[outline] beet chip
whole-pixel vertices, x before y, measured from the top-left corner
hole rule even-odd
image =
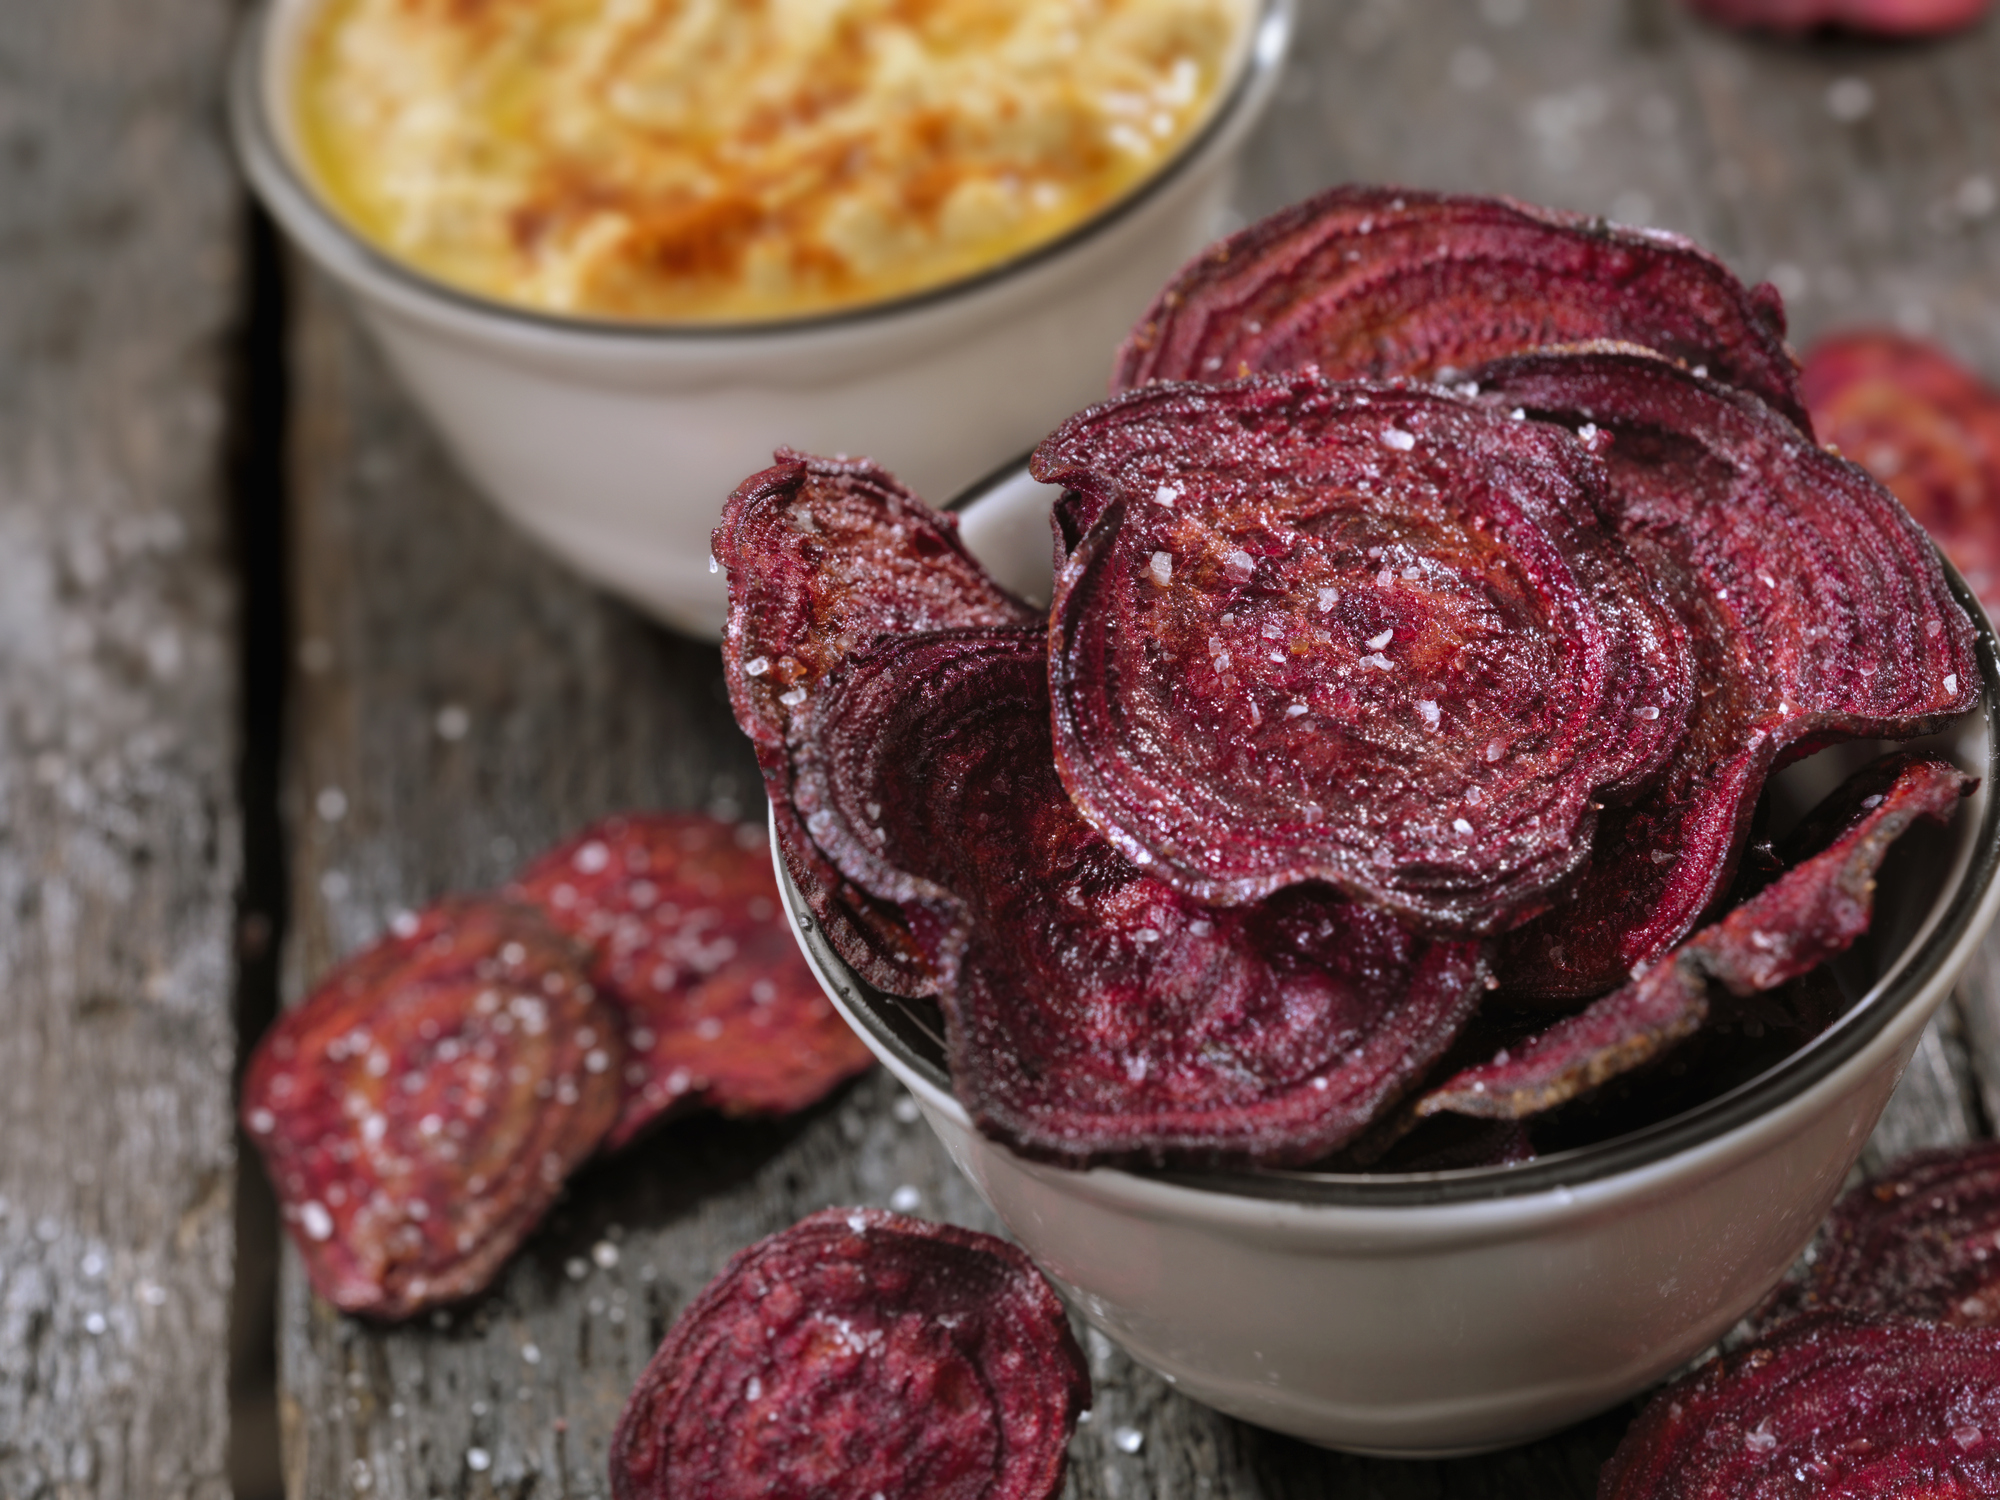
[[[2000,1494],[2000,1331],[1942,1328],[1912,1323],[1865,1324],[1838,1314],[1818,1313],[1791,1320],[1754,1347],[1718,1358],[1653,1398],[1601,1471],[1598,1500],[1914,1500],[1975,1500]]]
[[[1570,434],[1428,388],[1338,384],[1303,373],[1216,386],[1153,385],[1071,418],[1035,451],[1035,477],[1068,487],[1095,521],[1056,579],[1050,647],[1057,763],[1076,806],[1128,856],[1201,901],[1244,903],[1301,880],[1324,880],[1431,933],[1500,932],[1545,907],[1588,857],[1598,802],[1631,796],[1672,752],[1694,697],[1683,630],[1597,515],[1606,502],[1599,464]]]
[[[1834,1309],[1871,1319],[1914,1318],[1962,1326],[2000,1325],[2000,1143],[1985,1141],[1963,1146],[1915,1153],[1889,1166],[1880,1178],[1850,1191],[1833,1211],[1802,1297],[1805,1307]]]
[[[451,900],[335,970],[303,1004],[283,1016],[258,1044],[245,1077],[242,1112],[247,1131],[263,1152],[286,1222],[317,1292],[345,1310],[398,1319],[481,1291],[551,1203],[566,1176],[596,1148],[618,1111],[622,1047],[617,1014],[586,982],[580,955],[530,907],[489,900]]]
[[[1590,869],[1565,907],[1505,939],[1500,975],[1511,992],[1562,998],[1599,994],[1670,949],[1726,890],[1766,774],[1790,752],[1846,738],[1904,739],[1937,731],[1976,702],[1979,684],[1971,619],[1953,596],[1928,540],[1889,493],[1856,466],[1822,451],[1760,402],[1640,352],[1612,348],[1502,360],[1479,374],[1497,408],[1571,425],[1590,438],[1609,471],[1610,523],[1679,613],[1695,650],[1702,691],[1687,732],[1651,789],[1631,806],[1606,811]]]
[[[1797,838],[1816,851],[1714,925],[1704,929],[1627,985],[1536,1037],[1452,1078],[1418,1102],[1417,1114],[1452,1113],[1510,1119],[1541,1113],[1650,1060],[1700,1027],[1709,1016],[1711,983],[1739,997],[1778,988],[1848,948],[1866,930],[1871,917],[1875,873],[1890,845],[1921,817],[1943,823],[1978,782],[1939,758],[1910,752],[1888,757],[1853,776],[1807,819]]]
[[[1043,646],[1038,632],[957,632],[887,641],[827,681],[797,780],[802,820],[849,880],[939,912],[946,935],[938,952],[954,1088],[981,1129],[1028,1155],[1078,1166],[1117,1161],[1306,1163],[1341,1145],[1408,1089],[1448,1046],[1484,990],[1485,964],[1478,944],[1419,942],[1386,914],[1301,886],[1253,907],[1209,909],[1127,861],[1076,814],[1053,770]]]
[[[878,1211],[835,1208],[823,1211],[739,1253],[684,1311],[641,1376],[612,1436],[610,1467],[612,1500],[749,1500],[870,1500],[881,1495],[927,1500],[1052,1500],[1062,1489],[1068,1441],[1091,1396],[1088,1373],[1060,1302],[1020,1250],[992,1236]]]
[[[697,1101],[728,1113],[786,1114],[805,1107],[872,1062],[872,1056],[829,1004],[784,922],[769,852],[761,830],[695,813],[657,813],[611,817],[541,858],[520,875],[510,892],[543,908],[557,927],[592,952],[590,979],[625,1015],[624,1106],[605,1143],[619,1149],[677,1103]]]
[[[1041,615],[1000,588],[961,547],[955,517],[934,511],[869,462],[811,458],[780,449],[774,467],[748,478],[730,497],[713,538],[714,557],[728,570],[731,610],[723,648],[727,680],[737,720],[754,743],[779,824],[781,853],[808,906],[844,959],[873,985],[905,995],[931,994],[935,984],[897,909],[848,886],[834,869],[818,861],[791,815],[790,768],[800,716],[828,670],[881,636],[939,629],[1037,624]]]
[[[1878,37],[1912,37],[1936,35],[1963,29],[1977,23],[1989,7],[1990,0],[1688,0],[1694,9],[1718,24],[1737,29],[1800,35],[1827,27]]]
[[[1865,467],[1886,485],[1943,548],[1991,615],[2000,612],[2000,393],[1927,342],[1886,331],[1863,331],[1827,338],[1809,351],[1802,375],[1802,390],[1822,439]]]
[[[1156,380],[1219,380],[1313,366],[1331,378],[1414,376],[1450,381],[1495,358],[1546,346],[1610,338],[1639,344],[1757,394],[1803,427],[1807,423],[1784,333],[1783,303],[1768,284],[1749,292],[1717,258],[1682,237],[1495,198],[1452,196],[1393,187],[1339,187],[1259,221],[1209,249],[1177,275],[1138,324],[1120,352],[1112,389],[1128,389]]]

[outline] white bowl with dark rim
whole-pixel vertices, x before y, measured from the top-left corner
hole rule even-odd
[[[268,0],[247,25],[234,62],[230,113],[237,151],[257,193],[295,243],[350,294],[364,322],[468,475],[518,525],[582,573],[681,630],[714,636],[726,614],[726,588],[709,561],[709,537],[726,496],[782,443],[802,451],[868,453],[921,495],[948,497],[1036,441],[1065,416],[1104,396],[1115,347],[1167,278],[1218,232],[1238,150],[1270,98],[1292,29],[1294,0],[1262,0],[1209,122],[1139,186],[1063,236],[944,287],[847,311],[732,325],[629,322],[547,314],[451,288],[374,247],[329,206],[304,167],[287,98],[307,24],[321,0]]]
[[[1914,831],[1883,874],[1873,932],[1839,974],[1852,1004],[1826,1032],[1763,1074],[1660,1125],[1516,1166],[1417,1174],[1347,1175],[1308,1171],[1171,1172],[1075,1171],[1026,1160],[976,1131],[950,1089],[936,1007],[876,992],[839,961],[778,868],[802,946],[836,1007],[913,1096],[952,1157],[1006,1226],[1084,1318],[1188,1395],[1239,1418],[1320,1444],[1378,1456],[1441,1457],[1525,1442],[1614,1405],[1665,1376],[1715,1342],[1781,1278],[1823,1220],[1911,1057],[1925,1023],[1956,981],[2000,904],[2000,800],[1993,796],[2000,755],[1991,726],[2000,688],[1995,636],[1955,571],[1951,585],[1979,624],[1984,709],[1927,742],[1983,779],[1947,830]],[[1048,490],[1016,464],[959,501],[965,543],[1003,582],[1040,601],[1049,593]],[[1776,778],[1779,828],[1883,747],[1872,742],[1824,751]]]

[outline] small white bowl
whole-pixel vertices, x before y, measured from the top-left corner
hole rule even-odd
[[[681,630],[714,636],[727,612],[724,582],[710,570],[709,537],[725,498],[782,443],[804,451],[868,453],[924,496],[949,497],[1032,444],[1069,413],[1104,396],[1115,346],[1171,273],[1217,233],[1238,149],[1270,97],[1292,28],[1294,0],[1263,0],[1226,94],[1205,127],[1140,187],[1066,235],[971,278],[900,300],[808,318],[705,328],[571,318],[536,313],[450,288],[375,249],[324,203],[301,165],[287,89],[316,0],[269,0],[247,27],[235,59],[230,110],[237,151],[259,196],[298,245],[351,294],[362,318],[467,473],[514,521],[581,572]]]
[[[1994,637],[1955,572],[1956,593],[1980,620],[1984,708],[1932,743],[1984,777],[1917,877],[1880,890],[1864,992],[1830,1030],[1758,1078],[1670,1121],[1626,1136],[1509,1168],[1372,1176],[1304,1172],[1170,1173],[1075,1171],[1028,1161],[978,1133],[948,1087],[935,1008],[886,996],[862,983],[833,953],[778,868],[802,945],[834,1004],[911,1092],[951,1155],[1014,1236],[1086,1319],[1188,1395],[1230,1414],[1326,1446],[1382,1456],[1448,1456],[1528,1441],[1620,1402],[1666,1375],[1714,1342],[1780,1279],[1824,1218],[1910,1058],[1925,1022],[1953,985],[2000,903],[2000,799],[1992,794],[2000,758],[1991,724],[2000,689]],[[963,504],[963,539],[1005,583],[1034,598],[1048,596],[1048,491],[1015,468]],[[1882,747],[1870,744],[1829,751],[1783,773],[1777,790],[1800,810]]]

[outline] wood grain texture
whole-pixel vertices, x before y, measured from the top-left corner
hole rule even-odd
[[[1308,0],[1295,61],[1247,158],[1239,203],[1248,216],[1350,177],[1494,191],[1680,228],[1708,240],[1751,276],[1778,274],[1795,298],[1803,332],[1866,315],[1932,327],[1973,363],[2000,374],[2000,323],[1985,297],[2000,256],[2000,227],[1963,188],[1988,163],[2000,120],[2000,30],[1922,48],[1780,47],[1728,37],[1687,19],[1666,0]],[[492,881],[563,832],[618,806],[755,802],[752,767],[726,717],[715,652],[653,631],[540,558],[467,492],[324,289],[312,282],[297,325],[296,571],[299,662],[290,805],[296,859],[291,993],[337,954],[377,933],[395,908]],[[735,1248],[828,1202],[882,1204],[907,1187],[925,1214],[991,1228],[986,1214],[879,1073],[802,1118],[773,1126],[691,1119],[589,1172],[486,1300],[437,1324],[389,1332],[330,1315],[288,1266],[280,1320],[291,1495],[600,1496],[609,1426],[665,1324]],[[1098,1407],[1074,1444],[1070,1498],[1588,1496],[1630,1412],[1613,1412],[1541,1444],[1453,1464],[1384,1463],[1324,1453],[1206,1412],[1095,1338],[1089,1341]],[[1931,1035],[1882,1126],[1885,1144],[1953,1135],[1979,1118],[1967,1056],[1948,1026]],[[1850,77],[1865,83],[1871,107],[1850,124],[1828,113],[1829,88]]]
[[[0,1496],[225,1497],[226,1383],[233,1188],[231,928],[236,871],[234,594],[225,531],[226,356],[237,294],[239,207],[213,106],[231,8],[222,3],[179,4],[167,26],[127,0],[0,4],[0,912],[0,1385]]]

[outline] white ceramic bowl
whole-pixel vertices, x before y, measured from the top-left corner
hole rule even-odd
[[[1624,1137],[1512,1167],[1375,1177],[1299,1172],[1188,1174],[1066,1170],[1025,1160],[978,1133],[948,1088],[935,1008],[873,992],[838,960],[786,884],[801,942],[835,1005],[916,1098],[932,1128],[1009,1230],[1089,1322],[1194,1398],[1241,1418],[1324,1445],[1384,1456],[1445,1456],[1526,1441],[1618,1403],[1700,1353],[1760,1299],[1793,1262],[1825,1215],[1909,1060],[1925,1022],[1955,981],[2000,903],[2000,800],[1991,795],[2000,759],[1991,724],[2000,689],[1992,630],[1981,627],[1985,708],[1933,742],[1985,781],[1954,822],[1881,889],[1868,958],[1841,975],[1857,1000],[1834,1027],[1762,1076],[1675,1119]],[[1048,491],[1015,468],[962,506],[964,540],[1003,581],[1038,599],[1048,595]],[[1777,791],[1799,812],[1880,747],[1870,744],[1829,751],[1783,773]],[[1983,621],[1969,591],[1952,575],[1960,599]]]
[[[266,0],[240,40],[230,110],[237,149],[256,191],[296,243],[350,293],[364,321],[467,473],[518,524],[581,572],[680,629],[713,636],[727,612],[724,582],[710,570],[709,537],[726,496],[782,443],[804,451],[868,453],[926,497],[947,498],[1032,444],[1069,413],[1104,396],[1115,346],[1172,272],[1217,233],[1237,151],[1270,96],[1291,31],[1294,0],[1263,0],[1227,94],[1204,129],[1140,188],[1065,236],[977,276],[933,291],[851,312],[728,327],[654,325],[547,316],[454,290],[373,249],[325,205],[301,166],[286,89],[316,0]]]

